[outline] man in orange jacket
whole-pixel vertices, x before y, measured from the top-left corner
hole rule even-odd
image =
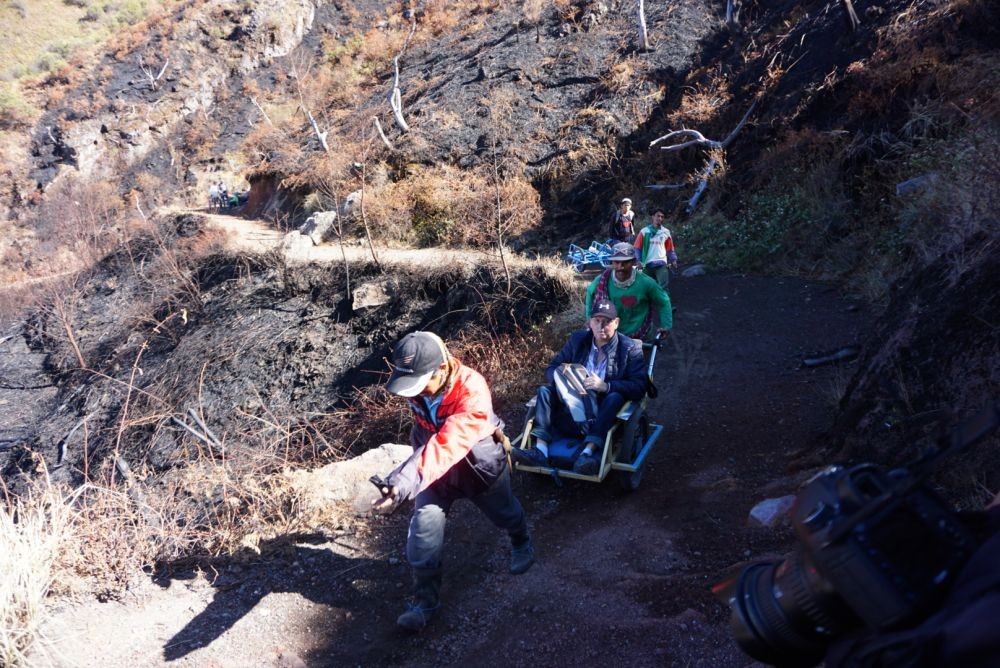
[[[449,354],[443,341],[434,333],[418,331],[408,335],[398,342],[393,351],[393,371],[386,388],[391,392],[407,398],[415,419],[409,435],[414,454],[387,476],[381,489],[383,496],[373,504],[377,511],[386,511],[411,498],[415,501],[406,548],[407,558],[413,570],[414,599],[397,621],[398,626],[411,631],[418,631],[425,627],[439,606],[438,594],[441,582],[441,558],[446,516],[453,502],[463,498],[469,499],[497,526],[509,534],[512,547],[510,570],[511,574],[523,574],[534,564],[533,547],[522,506],[512,492],[507,454],[502,441],[503,422],[493,413],[491,394],[484,377]]]

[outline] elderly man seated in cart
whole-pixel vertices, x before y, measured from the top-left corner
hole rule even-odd
[[[531,466],[548,466],[548,444],[561,437],[568,436],[582,437],[584,446],[573,466],[573,472],[591,476],[598,472],[602,447],[619,411],[627,401],[640,400],[647,391],[647,374],[641,342],[617,333],[619,322],[617,310],[611,301],[598,301],[591,310],[587,329],[575,332],[545,370],[548,383],[537,390],[533,427],[530,433],[535,438],[534,447],[513,449],[512,455],[518,462]],[[571,376],[575,372],[586,395],[581,397],[582,403],[591,407],[582,414],[566,404],[565,394],[557,391],[558,375]]]

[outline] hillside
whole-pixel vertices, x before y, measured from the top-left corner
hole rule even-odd
[[[75,512],[73,550],[53,557],[53,593],[123,600],[189,569],[268,568],[268,551],[301,550],[300,539],[356,530],[366,583],[323,593],[317,615],[349,599],[353,612],[334,625],[351,646],[330,651],[303,639],[289,650],[308,664],[381,663],[420,665],[451,646],[446,663],[490,662],[521,649],[505,636],[536,615],[558,615],[525,588],[503,594],[497,611],[475,593],[415,655],[384,637],[382,599],[403,600],[395,585],[402,517],[362,530],[347,506],[305,509],[288,473],[316,471],[387,442],[405,442],[405,408],[380,389],[391,344],[412,329],[430,328],[491,381],[499,412],[517,427],[543,366],[579,320],[584,285],[556,260],[569,243],[604,238],[606,218],[622,195],[632,197],[641,225],[655,206],[667,208],[683,267],[704,263],[710,276],[676,280],[676,326],[661,383],[674,389],[657,403],[669,442],[637,498],[519,482],[549,544],[569,550],[584,516],[598,517],[576,547],[596,550],[630,514],[644,517],[631,534],[625,586],[586,585],[622,555],[605,554],[577,570],[543,564],[530,582],[552,593],[555,581],[577,581],[579,601],[618,601],[615,612],[645,621],[630,637],[633,665],[740,662],[723,644],[723,614],[703,588],[734,562],[777,555],[791,546],[788,532],[743,527],[749,505],[790,492],[818,466],[864,460],[899,466],[919,456],[941,430],[1000,397],[1000,304],[996,295],[1000,194],[1000,33],[996,3],[980,0],[855,1],[856,25],[840,2],[745,3],[727,24],[724,2],[645,2],[648,48],[640,43],[634,3],[600,0],[374,2],[367,0],[180,0],[107,4],[82,0],[49,6],[55,27],[98,13],[63,33],[58,62],[10,69],[0,87],[0,469],[9,504],[48,489]],[[944,467],[933,483],[957,508],[978,508],[1000,488],[996,435],[961,461]],[[36,8],[9,1],[0,6],[0,22],[44,52]],[[588,625],[585,605],[547,630],[582,659],[597,646],[569,640]],[[504,588],[489,541],[469,525],[462,544],[487,565],[485,592]],[[795,373],[805,355],[856,344],[858,361]],[[320,246],[293,231],[318,212],[335,212],[337,224]],[[245,197],[234,209],[206,214],[208,187],[222,180]],[[490,654],[458,627],[492,628],[500,615],[523,620],[494,639]],[[654,644],[649,628],[681,643],[687,614],[705,633],[683,654]],[[661,573],[641,551],[675,538],[688,547]],[[660,508],[686,504],[693,494],[702,509],[657,517]],[[460,583],[474,583],[481,573],[467,560],[458,565]],[[225,652],[205,644],[205,661],[225,664]],[[824,387],[800,396],[800,380]]]

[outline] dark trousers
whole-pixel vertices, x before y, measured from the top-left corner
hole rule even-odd
[[[514,545],[521,545],[528,537],[526,518],[523,508],[512,492],[508,467],[501,476],[482,493],[472,496],[458,494],[441,479],[416,496],[413,514],[410,521],[406,550],[408,562],[416,571],[440,568],[447,514],[453,502],[460,498],[468,498],[499,528],[508,532]],[[464,466],[461,462],[456,466]]]
[[[536,398],[534,425],[530,434],[549,442],[557,440],[561,436],[575,436],[580,434],[580,428],[566,410],[553,387],[549,385],[538,388]],[[584,442],[593,443],[599,448],[603,446],[608,432],[614,424],[618,412],[626,402],[623,396],[614,391],[599,398],[598,412],[595,420],[584,436]]]
[[[669,294],[669,281],[670,275],[669,268],[666,264],[655,267],[645,267],[643,271],[648,276],[656,280],[662,289]]]

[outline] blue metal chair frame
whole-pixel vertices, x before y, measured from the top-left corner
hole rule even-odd
[[[603,269],[611,266],[609,258],[613,253],[610,240],[605,242],[592,241],[589,247],[584,248],[575,244],[570,244],[565,258],[578,272],[582,272],[593,269]]]

